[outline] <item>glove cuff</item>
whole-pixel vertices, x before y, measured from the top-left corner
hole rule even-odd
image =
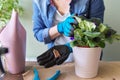
[[[70,43],[68,43],[64,45],[67,46],[69,48],[70,52],[73,52],[72,47],[71,48]]]
[[[57,26],[57,29],[59,33],[63,33],[62,24],[60,21]]]

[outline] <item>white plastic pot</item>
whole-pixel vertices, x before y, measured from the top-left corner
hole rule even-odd
[[[75,74],[80,77],[83,78],[91,78],[96,77],[96,76],[98,72],[99,63],[101,51],[101,48],[98,47],[94,48],[86,48],[78,47],[74,47],[73,50],[73,54],[75,61]]]

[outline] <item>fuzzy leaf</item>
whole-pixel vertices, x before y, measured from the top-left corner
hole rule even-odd
[[[100,34],[100,32],[83,32],[84,34],[85,35],[92,38],[98,37]]]
[[[75,16],[75,17],[78,22],[78,24],[76,25],[74,25],[74,40],[72,41],[72,45],[75,46],[82,46],[95,47],[99,47],[104,48],[106,44],[106,42],[111,43],[109,44],[113,43],[114,40],[120,41],[120,37],[119,33],[118,35],[116,31],[107,25],[106,25],[102,23],[101,22],[98,18],[87,19],[81,16]]]

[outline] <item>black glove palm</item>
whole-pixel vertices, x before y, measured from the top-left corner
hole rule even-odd
[[[57,45],[59,46],[55,46],[51,48],[45,52],[41,55],[37,57],[37,63],[38,61],[39,65],[42,65],[46,68],[53,66],[57,64],[58,65],[63,63],[68,57],[71,52],[71,51],[68,46],[64,45]]]

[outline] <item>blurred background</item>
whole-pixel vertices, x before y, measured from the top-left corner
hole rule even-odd
[[[39,42],[34,38],[32,28],[33,27],[32,20],[32,0],[20,0],[20,3],[24,9],[24,13],[22,17],[20,17],[20,20],[22,24],[25,28],[27,33],[27,37],[26,52],[26,60],[32,61],[36,60],[36,57],[42,53],[47,50],[47,46],[44,43],[40,42]],[[117,8],[120,6],[119,2],[120,4],[120,0],[104,0],[105,8],[105,10],[104,23],[109,25],[111,27],[118,31],[119,35],[120,33],[120,8]],[[103,50],[103,60],[108,61],[116,61],[120,60],[120,42],[114,42],[116,43],[106,45],[106,46]]]

